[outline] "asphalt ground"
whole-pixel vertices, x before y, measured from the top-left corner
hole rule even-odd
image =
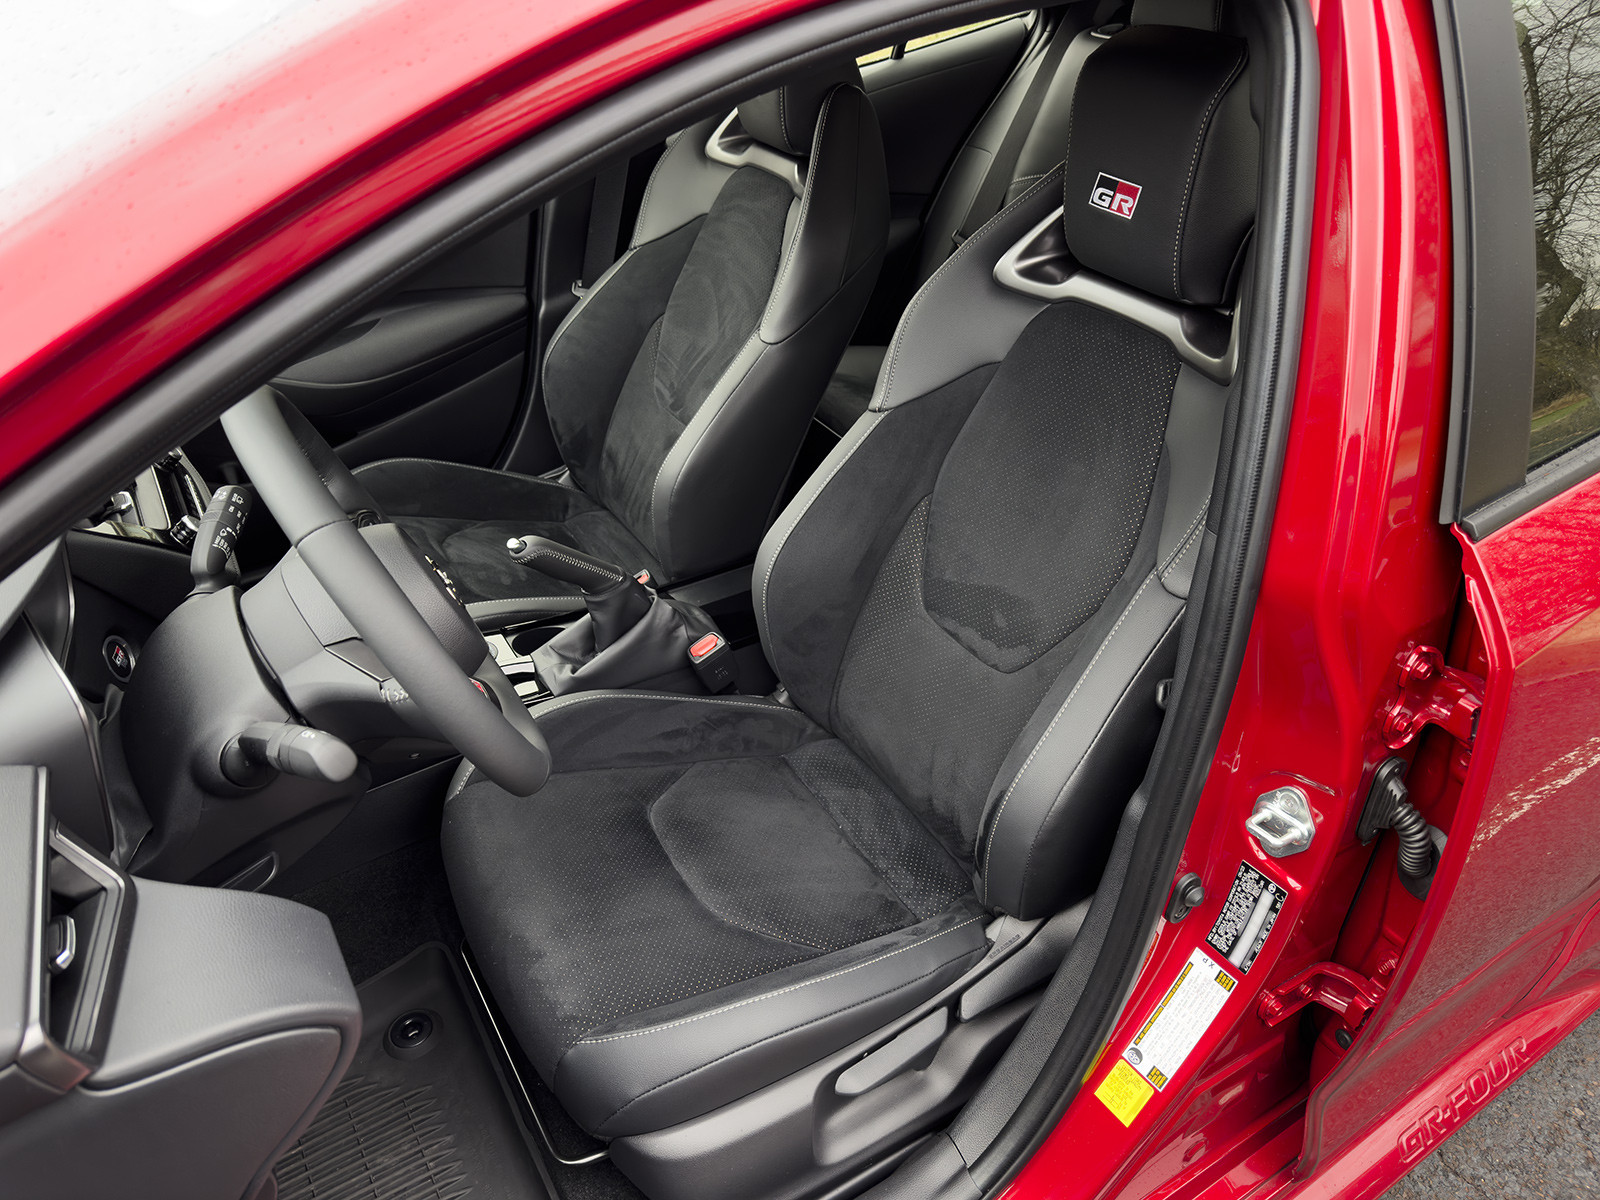
[[[1385,1195],[1384,1200],[1498,1200],[1503,1197],[1551,1200],[1600,1196],[1600,1028],[1598,1013],[1514,1082]]]

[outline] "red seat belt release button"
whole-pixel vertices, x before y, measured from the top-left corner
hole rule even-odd
[[[688,648],[688,658],[703,685],[712,693],[722,692],[735,684],[735,678],[733,658],[726,640],[719,633],[711,632],[701,636]]]

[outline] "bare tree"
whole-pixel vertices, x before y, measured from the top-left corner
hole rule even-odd
[[[1537,462],[1600,428],[1600,0],[1518,0],[1516,14],[1532,154],[1538,302],[1533,457]]]

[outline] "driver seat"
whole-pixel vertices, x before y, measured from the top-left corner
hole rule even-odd
[[[543,397],[565,469],[553,478],[415,458],[379,460],[354,471],[381,510],[449,571],[475,617],[510,621],[579,607],[578,587],[510,560],[504,548],[512,536],[544,536],[670,586],[749,560],[768,525],[832,369],[868,303],[884,251],[889,210],[886,168],[879,128],[853,62],[823,66],[674,136],[651,174],[627,252],[591,286],[555,332],[542,360]]]
[[[767,535],[756,558],[754,603],[764,648],[784,687],[774,698],[584,692],[535,709],[555,770],[538,796],[518,799],[464,767],[446,798],[442,836],[449,879],[477,962],[522,1051],[569,1111],[651,1195],[742,1195],[761,1191],[746,1175],[678,1177],[660,1131],[706,1119],[901,1019],[1003,952],[989,937],[994,917],[1048,918],[1094,891],[1120,814],[1144,770],[1161,722],[1158,687],[1174,674],[1180,623],[1201,546],[1230,387],[1179,330],[1229,317],[1254,210],[1257,150],[1243,40],[1208,31],[1142,25],[1113,36],[1084,66],[1064,161],[966,241],[912,301],[890,348],[870,406]],[[1104,207],[1103,174],[1142,189],[1127,216]]]

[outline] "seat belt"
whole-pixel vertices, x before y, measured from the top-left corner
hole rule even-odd
[[[587,231],[581,278],[573,289],[580,295],[588,290],[615,261],[631,160],[624,159],[604,167],[595,177],[589,224]]]
[[[1066,29],[1059,27],[1052,35],[1026,92],[1006,131],[957,231],[953,234],[953,244],[958,247],[1000,209],[1020,153],[1068,47],[1079,35],[1069,35]]]

